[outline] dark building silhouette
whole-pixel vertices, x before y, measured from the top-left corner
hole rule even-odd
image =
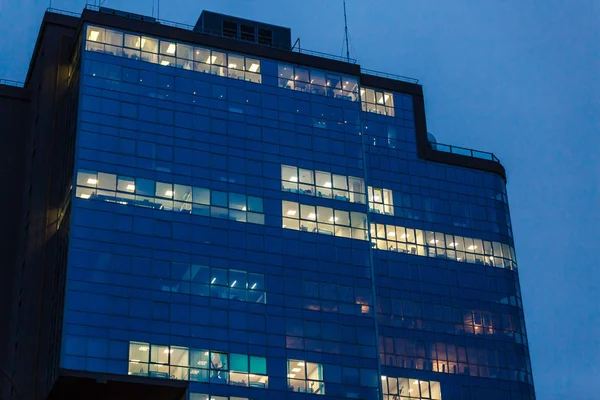
[[[2,240],[4,254],[0,330],[0,393],[4,399],[177,399],[206,400],[344,398],[373,399],[535,399],[503,168],[494,154],[436,143],[427,131],[422,87],[413,79],[365,70],[353,60],[302,50],[289,29],[205,11],[194,28],[110,9],[86,8],[80,16],[52,11],[45,13],[24,85],[0,84],[0,109],[5,221]]]

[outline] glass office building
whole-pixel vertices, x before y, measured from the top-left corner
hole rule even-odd
[[[144,385],[179,388],[181,399],[207,400],[343,398],[398,400],[421,399],[535,399],[503,168],[493,154],[438,144],[427,137],[422,89],[416,81],[362,70],[356,63],[291,49],[288,29],[205,12],[195,29],[172,26],[151,19],[103,9],[85,11],[78,20],[68,66],[68,83],[71,107],[67,123],[73,133],[66,226],[68,233],[64,263],[64,293],[59,329],[56,380],[65,373]]]

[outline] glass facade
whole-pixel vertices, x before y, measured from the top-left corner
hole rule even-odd
[[[361,78],[132,32],[89,26],[84,31],[80,91],[61,362],[64,369],[189,381],[188,399],[292,399],[322,396],[334,399],[533,399],[531,372],[505,185],[500,176],[487,172],[425,161],[417,156],[413,96],[384,89],[360,87]]]

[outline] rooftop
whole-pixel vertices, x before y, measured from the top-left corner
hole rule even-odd
[[[353,58],[349,58],[308,49],[302,47],[300,38],[297,39],[291,47],[284,41],[271,40],[273,41],[262,40],[259,34],[255,35],[256,40],[247,40],[253,38],[248,35],[244,36],[243,32],[237,32],[237,36],[233,36],[231,30],[223,29],[216,29],[214,24],[206,23],[206,18],[202,24],[203,17],[227,19],[234,21],[246,21],[249,23],[256,24],[260,27],[271,27],[275,32],[290,29],[268,24],[264,24],[244,19],[211,12],[203,11],[196,26],[156,18],[93,5],[87,4],[84,9],[118,16],[177,28],[219,37],[232,38],[243,41],[251,42],[263,46],[275,48],[288,51],[337,61],[349,64],[357,64],[357,60]],[[399,81],[415,84],[419,83],[418,79],[410,77],[367,69],[360,67],[361,73],[378,77]],[[83,14],[75,12],[52,8],[47,8],[48,12],[66,15],[78,18]]]

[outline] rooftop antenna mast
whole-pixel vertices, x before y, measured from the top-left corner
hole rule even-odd
[[[347,62],[350,62],[349,48],[348,31],[347,21],[346,6],[346,0],[343,0],[344,14],[345,32],[345,36],[346,52]]]

